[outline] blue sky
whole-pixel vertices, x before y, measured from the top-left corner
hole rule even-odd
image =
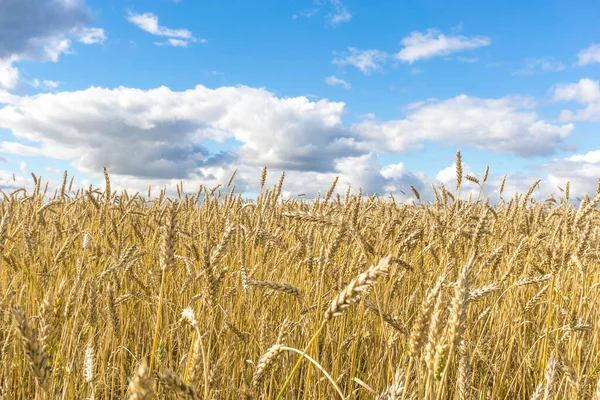
[[[455,150],[461,149],[467,172],[480,176],[489,164],[492,196],[504,174],[509,173],[508,191],[524,191],[538,178],[542,178],[541,192],[552,193],[570,179],[572,193],[594,192],[600,173],[600,141],[597,132],[600,115],[600,36],[597,29],[600,7],[595,1],[518,1],[491,2],[303,0],[290,1],[94,0],[5,0],[0,3],[0,184],[5,189],[31,184],[31,171],[58,184],[65,169],[75,176],[77,185],[100,184],[103,165],[108,167],[116,187],[142,191],[147,185],[172,187],[182,179],[192,192],[199,183],[213,185],[226,181],[233,170],[238,169],[236,184],[244,193],[256,193],[261,166],[267,165],[272,183],[285,170],[288,194],[323,192],[337,175],[342,192],[348,184],[373,192],[400,194],[412,185],[428,192],[431,184],[452,186]]]

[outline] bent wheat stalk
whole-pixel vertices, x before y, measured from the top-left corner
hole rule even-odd
[[[276,399],[279,400],[283,395],[286,389],[298,368],[302,359],[330,320],[341,315],[343,311],[359,300],[360,294],[374,284],[379,277],[387,274],[390,265],[391,255],[381,259],[377,265],[373,265],[366,271],[362,273],[349,284],[331,303],[324,314],[324,318],[319,328],[309,341],[307,345],[287,378]]]

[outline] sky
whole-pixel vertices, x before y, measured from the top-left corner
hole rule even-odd
[[[412,201],[411,185],[431,199],[431,185],[455,187],[455,154],[460,148],[465,172],[481,179],[487,166],[490,172],[484,188],[486,195],[498,196],[498,186],[507,173],[504,197],[524,192],[540,177],[539,198],[558,193],[569,180],[572,197],[594,192],[600,176],[600,29],[600,7],[596,0],[567,1],[463,1],[319,0],[0,0],[0,190],[9,191],[33,184],[31,173],[59,186],[65,169],[74,177],[75,187],[102,186],[104,166],[108,168],[113,188],[145,192],[149,186],[173,190],[179,181],[192,193],[201,184],[210,187],[227,182],[234,170],[236,190],[252,197],[258,192],[262,166],[269,168],[267,184],[274,185],[285,171],[284,196],[323,194],[337,176],[339,191],[363,189],[366,193],[392,194],[402,201]],[[467,180],[463,195],[481,192],[476,184]]]

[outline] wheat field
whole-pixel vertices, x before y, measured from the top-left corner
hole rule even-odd
[[[186,194],[180,185],[177,195],[112,191],[107,172],[104,188],[73,191],[66,174],[61,188],[52,194],[35,175],[35,189],[5,193],[1,204],[0,249],[0,398],[5,399],[564,399],[600,399],[600,339],[598,334],[600,273],[599,190],[574,205],[567,184],[560,196],[535,202],[533,194],[539,181],[527,192],[491,204],[484,192],[504,189],[485,187],[488,171],[481,177],[463,176],[461,158],[457,152],[457,187],[432,187],[434,201],[425,202],[413,187],[414,204],[400,204],[391,196],[367,195],[358,189],[336,192],[336,182],[313,200],[281,199],[284,174],[273,188],[265,187],[266,167],[260,177],[261,192],[253,202],[234,192],[234,175],[226,185]],[[461,183],[467,179],[481,186],[481,195],[467,200],[460,196]]]

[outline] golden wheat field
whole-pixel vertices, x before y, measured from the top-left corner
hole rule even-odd
[[[334,195],[336,182],[313,200],[281,199],[284,174],[274,188],[265,187],[266,167],[260,180],[262,191],[254,202],[236,194],[232,181],[215,188],[200,187],[196,194],[185,194],[180,186],[177,195],[112,191],[108,174],[103,189],[71,190],[66,173],[62,188],[50,194],[35,175],[35,190],[6,193],[1,204],[0,243],[0,386],[2,399],[480,399],[600,399],[599,277],[599,191],[573,206],[568,183],[560,196],[542,202],[532,199],[538,181],[526,192],[491,204],[483,193],[504,188],[486,188],[486,177],[463,176],[459,152],[456,188],[433,187],[434,202],[424,202],[414,187],[414,204],[398,204],[392,196],[376,196],[350,190]],[[482,185],[480,197],[461,200],[460,187],[465,178]]]

